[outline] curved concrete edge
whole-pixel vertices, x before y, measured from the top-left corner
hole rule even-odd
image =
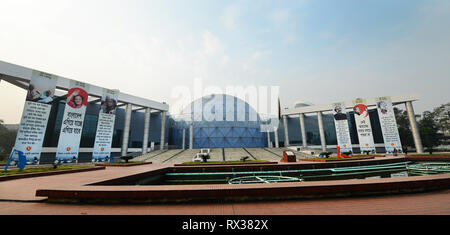
[[[377,157],[373,156],[369,156],[371,157],[361,157],[357,159],[356,158],[350,159],[338,159],[334,160],[328,159],[297,159],[297,161],[312,162],[341,162],[350,161],[367,160],[374,159]]]
[[[175,166],[171,167],[171,170],[179,170],[183,172],[210,171],[219,171],[230,170],[234,171],[257,170],[265,169],[266,167],[270,168],[274,170],[287,169],[316,169],[323,168],[344,167],[379,164],[386,163],[392,163],[405,162],[408,160],[403,157],[392,157],[388,158],[361,159],[354,159],[350,161],[319,162],[314,162],[298,161],[294,163],[286,163],[278,162],[278,164],[243,164],[227,166],[223,165],[212,165],[190,166]]]
[[[316,182],[286,183],[257,185],[186,185],[174,187],[166,186],[142,186],[138,187],[104,186],[97,187],[93,186],[87,186],[70,189],[37,189],[36,196],[48,197],[48,202],[119,203],[143,203],[166,202],[197,201],[234,201],[292,199],[334,197],[342,197],[368,195],[376,195],[400,193],[422,192],[427,191],[450,188],[450,173],[445,175],[419,176],[404,178],[375,179],[363,180],[347,180]]]
[[[450,156],[446,155],[441,155],[425,156],[421,156],[407,155],[406,158],[407,160],[414,161],[440,161],[449,162],[450,160]]]
[[[95,164],[95,166],[113,167],[131,167],[136,166],[149,165],[154,163],[151,162],[147,162],[143,163],[138,163],[122,164],[116,164],[112,163],[104,164]]]
[[[10,199],[0,199],[0,202],[6,202],[23,203],[38,203],[45,202],[49,199],[46,197],[40,197],[42,198],[38,198],[30,200]]]
[[[280,163],[278,162],[250,162],[246,163],[208,163],[190,164],[174,164],[175,167],[195,167],[212,166],[239,166],[258,165],[276,165]]]
[[[106,169],[106,167],[102,166],[94,166],[96,167],[79,169],[67,170],[60,170],[47,172],[31,173],[20,174],[12,175],[0,176],[0,182],[5,181],[20,179],[28,178],[32,178],[39,177],[56,175],[67,174],[85,172],[89,171],[102,170]]]

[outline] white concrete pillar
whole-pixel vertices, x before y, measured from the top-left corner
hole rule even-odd
[[[193,150],[191,149],[193,149],[194,141],[193,142],[194,138],[194,128],[193,124],[190,124],[189,135],[189,149]]]
[[[322,112],[319,112],[317,113],[319,130],[321,143],[322,151],[326,152],[326,142],[324,130],[323,123],[323,117]]]
[[[284,145],[285,147],[289,147],[290,146],[289,143],[289,139],[288,126],[287,117],[285,114],[283,117],[284,134]]]
[[[183,128],[182,133],[182,150],[185,150],[186,148],[186,130],[187,129]]]
[[[128,151],[129,135],[130,130],[130,126],[132,110],[132,104],[127,104],[126,107],[126,111],[124,124],[123,133],[121,154],[122,156],[126,156]]]
[[[161,133],[160,148],[162,151],[165,147],[165,124],[166,120],[164,119],[166,119],[165,115],[166,117],[166,112],[162,111],[161,114]]]
[[[144,154],[144,155],[148,153],[148,142],[149,132],[150,124],[151,114],[151,110],[150,108],[146,108],[145,114],[144,127],[143,143],[142,150],[142,154]]]
[[[303,147],[307,147],[307,140],[305,124],[304,120],[305,116],[303,113],[301,113],[299,118],[301,131],[302,141],[302,145]]]
[[[277,148],[279,148],[279,141],[278,134],[278,130],[277,128],[274,132],[275,146]]]
[[[417,153],[423,153],[423,148],[421,139],[418,126],[416,119],[414,110],[411,101],[405,103],[406,108],[408,115],[409,120],[414,141]]]
[[[270,133],[271,132],[267,131],[267,147],[270,148],[271,148],[271,144]]]

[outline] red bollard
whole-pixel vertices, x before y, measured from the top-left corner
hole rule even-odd
[[[340,151],[340,146],[337,146],[337,154],[338,158],[351,158],[351,157],[344,154],[341,154]]]

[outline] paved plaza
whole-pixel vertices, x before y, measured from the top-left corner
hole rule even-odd
[[[280,161],[283,155],[283,151],[287,150],[292,151],[296,154],[298,158],[307,158],[308,156],[306,154],[286,148],[220,148],[210,149],[210,157],[209,161],[240,161],[242,157],[249,157],[249,160],[263,160],[271,162],[276,162]],[[194,157],[200,150],[196,149],[192,150],[189,149],[185,150],[176,149],[174,150],[159,150],[153,151],[145,155],[135,158],[130,161],[136,162],[143,161],[145,162],[162,163],[179,164],[192,161]]]
[[[131,174],[138,174],[151,170],[155,170],[173,166],[177,159],[184,161],[195,151],[189,150],[159,150],[140,158],[148,161],[159,160],[153,164],[130,167],[107,167],[106,169],[87,172],[21,179],[0,182],[0,214],[7,215],[23,214],[64,215],[83,215],[87,214],[106,215],[112,214],[185,215],[327,215],[332,214],[336,215],[373,214],[379,215],[404,214],[450,214],[450,190],[443,190],[420,193],[388,195],[382,196],[362,196],[342,198],[306,199],[269,201],[227,202],[183,203],[130,204],[108,205],[84,204],[58,204],[48,203],[46,197],[39,197],[35,196],[37,189],[48,188],[69,188],[101,181],[106,179],[115,178]],[[258,156],[267,160],[277,160],[264,149],[247,149],[251,154],[267,152]],[[227,150],[235,154],[225,155],[232,159],[247,151],[242,149],[236,150]],[[212,159],[219,159],[223,156],[222,149],[214,149]]]

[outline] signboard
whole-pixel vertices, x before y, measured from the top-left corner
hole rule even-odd
[[[333,115],[335,123],[337,142],[340,148],[343,153],[353,152],[352,147],[350,134],[347,115],[346,109],[344,103],[336,103],[334,104],[333,105]]]
[[[93,152],[92,161],[95,162],[108,162],[111,157],[111,147],[113,136],[115,120],[115,115],[116,111],[119,92],[118,90],[113,90],[103,89],[103,93],[101,103],[101,107],[99,111],[99,117],[97,127],[96,135]]]
[[[70,80],[70,87],[67,96],[66,104],[63,117],[60,135],[55,159],[63,163],[77,163],[78,161],[79,146],[83,127],[88,98],[89,85],[81,82]]]
[[[48,121],[54,96],[57,80],[57,76],[38,71],[33,71],[32,74],[29,85],[23,112],[15,144],[14,149],[21,152],[25,155],[27,164],[30,165],[38,165],[40,161],[40,157]],[[17,159],[12,159],[16,162],[17,162]]]
[[[358,132],[358,136],[360,147],[362,153],[368,151],[372,153],[376,153],[370,120],[369,111],[368,107],[364,104],[366,100],[362,99],[358,99],[353,101],[354,107],[353,109],[354,113],[357,132]]]
[[[394,150],[397,150],[398,154],[402,152],[402,146],[395,117],[391,99],[388,97],[380,97],[376,99],[377,103],[377,107],[379,118],[386,150],[386,153],[394,153]]]

